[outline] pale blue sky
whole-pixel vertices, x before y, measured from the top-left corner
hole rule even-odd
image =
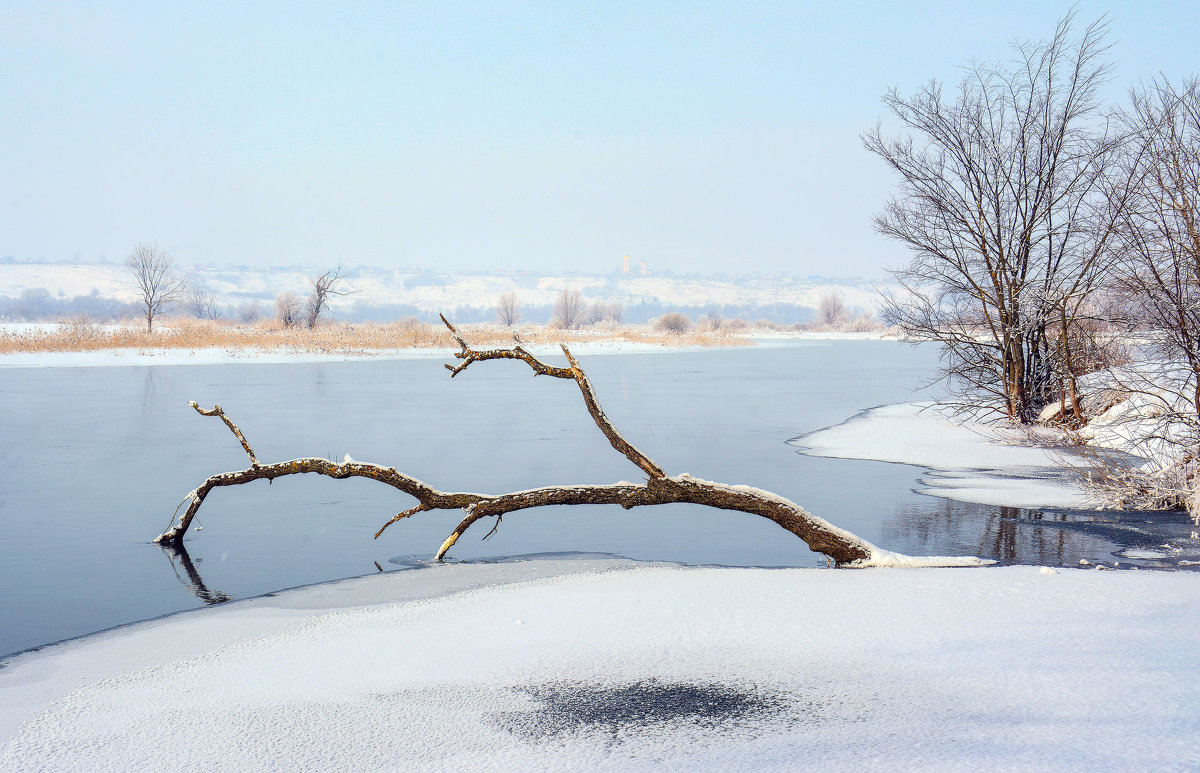
[[[955,83],[968,60],[1007,58],[1011,39],[1046,37],[1069,5],[1039,2],[649,3],[65,3],[0,1],[0,257],[118,259],[144,239],[172,248],[181,264],[330,264],[419,265],[442,269],[525,268],[609,271],[626,255],[671,270],[878,276],[906,254],[871,232],[870,218],[888,196],[892,180],[880,162],[860,148],[859,134],[883,116],[879,96],[892,84],[908,93],[932,77]],[[1130,83],[1161,71],[1174,79],[1200,71],[1200,2],[1080,3],[1081,24],[1107,12],[1118,66],[1110,97],[1120,99]]]

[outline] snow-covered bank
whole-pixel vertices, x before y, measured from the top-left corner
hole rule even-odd
[[[320,351],[246,346],[211,348],[110,349],[74,352],[22,352],[0,353],[0,368],[100,367],[164,365],[209,365],[246,363],[272,364],[437,358],[453,358],[453,350],[445,347],[421,347],[390,349],[364,349],[349,351]],[[725,346],[812,346],[834,341],[863,341],[886,340],[889,336],[883,333],[792,332],[772,334],[752,334],[733,338]],[[715,347],[614,340],[565,340],[574,355],[591,356],[611,354],[657,354],[681,352],[710,351]],[[538,356],[562,356],[558,344],[526,344],[525,348]]]
[[[25,352],[0,354],[0,368],[99,367],[169,365],[270,364],[442,358],[453,361],[453,350],[444,347],[365,350],[350,352],[326,352],[246,347],[240,348],[123,350],[116,349],[80,352]],[[605,354],[641,354],[704,350],[708,347],[690,346],[673,347],[668,345],[618,341],[588,341],[569,344],[572,353],[582,356],[593,356]],[[561,350],[551,345],[529,345],[525,347],[538,356],[561,356]]]
[[[1090,508],[1100,504],[1093,493],[1083,490],[1076,471],[1063,464],[1071,455],[1070,448],[1030,446],[1027,437],[1017,437],[1001,428],[952,420],[927,403],[910,403],[870,409],[838,425],[797,438],[790,442],[814,456],[894,462],[929,468],[939,472],[922,478],[922,492],[968,502],[1030,508],[1047,507]]]
[[[1200,577],[1186,573],[1058,571],[1031,568],[838,571],[650,567],[576,561],[577,573],[503,586],[478,587],[548,572],[540,563],[441,566],[303,589],[153,622],[17,657],[0,670],[0,768],[246,770],[269,769],[664,769],[1185,770],[1200,764],[1200,628],[1195,623]]]

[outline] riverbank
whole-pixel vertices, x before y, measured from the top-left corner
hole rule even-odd
[[[134,365],[220,364],[246,362],[262,364],[453,356],[458,347],[446,327],[410,320],[390,324],[324,325],[312,330],[268,325],[237,325],[189,320],[174,320],[149,333],[137,325],[99,325],[88,323],[9,323],[0,325],[0,367],[80,367]],[[841,340],[878,340],[890,336],[886,333],[791,329],[729,325],[671,333],[646,325],[616,325],[569,330],[534,325],[510,329],[492,325],[463,325],[460,329],[474,347],[507,347],[519,343],[536,354],[560,354],[560,344],[567,344],[576,354],[645,353],[759,345],[786,345],[798,342]]]
[[[1200,577],[1193,574],[1004,568],[840,571],[684,568],[588,560],[448,565],[322,585],[153,621],[20,656],[0,668],[0,766],[12,770],[73,767],[208,770],[305,768],[370,769],[769,769],[809,767],[865,769],[1186,770],[1200,765],[1200,631],[1192,614],[1200,600]]]
[[[1006,425],[974,422],[950,416],[947,410],[927,401],[883,406],[861,412],[842,423],[788,441],[812,456],[892,462],[926,468],[931,472],[921,478],[921,493],[962,501],[1018,508],[1050,508],[1095,509],[1104,503],[1097,491],[1087,487],[1083,471],[1090,460],[1077,455],[1078,448],[1069,445],[1061,431],[1042,427],[1015,428]]]

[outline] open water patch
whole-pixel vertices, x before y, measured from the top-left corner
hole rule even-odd
[[[533,703],[529,710],[495,712],[492,720],[499,727],[527,740],[539,741],[577,734],[604,735],[616,740],[645,730],[680,724],[712,730],[747,729],[757,725],[797,724],[806,717],[814,721],[818,712],[812,711],[796,698],[781,691],[752,686],[706,682],[675,682],[651,678],[618,685],[565,681],[515,688]]]

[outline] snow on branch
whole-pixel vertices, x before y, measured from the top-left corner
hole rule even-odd
[[[347,455],[341,463],[318,457],[305,457],[269,464],[259,463],[239,427],[217,406],[207,411],[191,404],[202,415],[220,417],[239,440],[251,460],[250,468],[211,475],[189,495],[187,512],[155,541],[166,546],[178,546],[208,493],[214,488],[240,485],[263,479],[270,481],[288,475],[314,473],[337,479],[364,477],[386,484],[414,498],[417,503],[388,520],[375,535],[377,539],[390,525],[424,511],[463,509],[465,516],[435,554],[440,561],[467,529],[482,518],[495,517],[491,536],[505,514],[538,507],[595,504],[618,505],[625,509],[672,503],[687,503],[757,515],[771,520],[841,566],[872,566],[895,563],[890,554],[810,513],[784,497],[747,486],[737,486],[703,480],[684,474],[671,476],[621,435],[604,413],[586,374],[566,346],[562,347],[570,368],[549,366],[520,346],[486,350],[474,350],[446,317],[442,318],[461,348],[454,356],[463,361],[459,366],[446,365],[453,378],[475,362],[498,359],[521,359],[538,375],[574,380],[595,424],[613,447],[647,474],[645,482],[592,485],[556,485],[495,495],[466,492],[445,492],[390,467],[353,460]],[[979,563],[978,559],[954,559],[959,563]]]

